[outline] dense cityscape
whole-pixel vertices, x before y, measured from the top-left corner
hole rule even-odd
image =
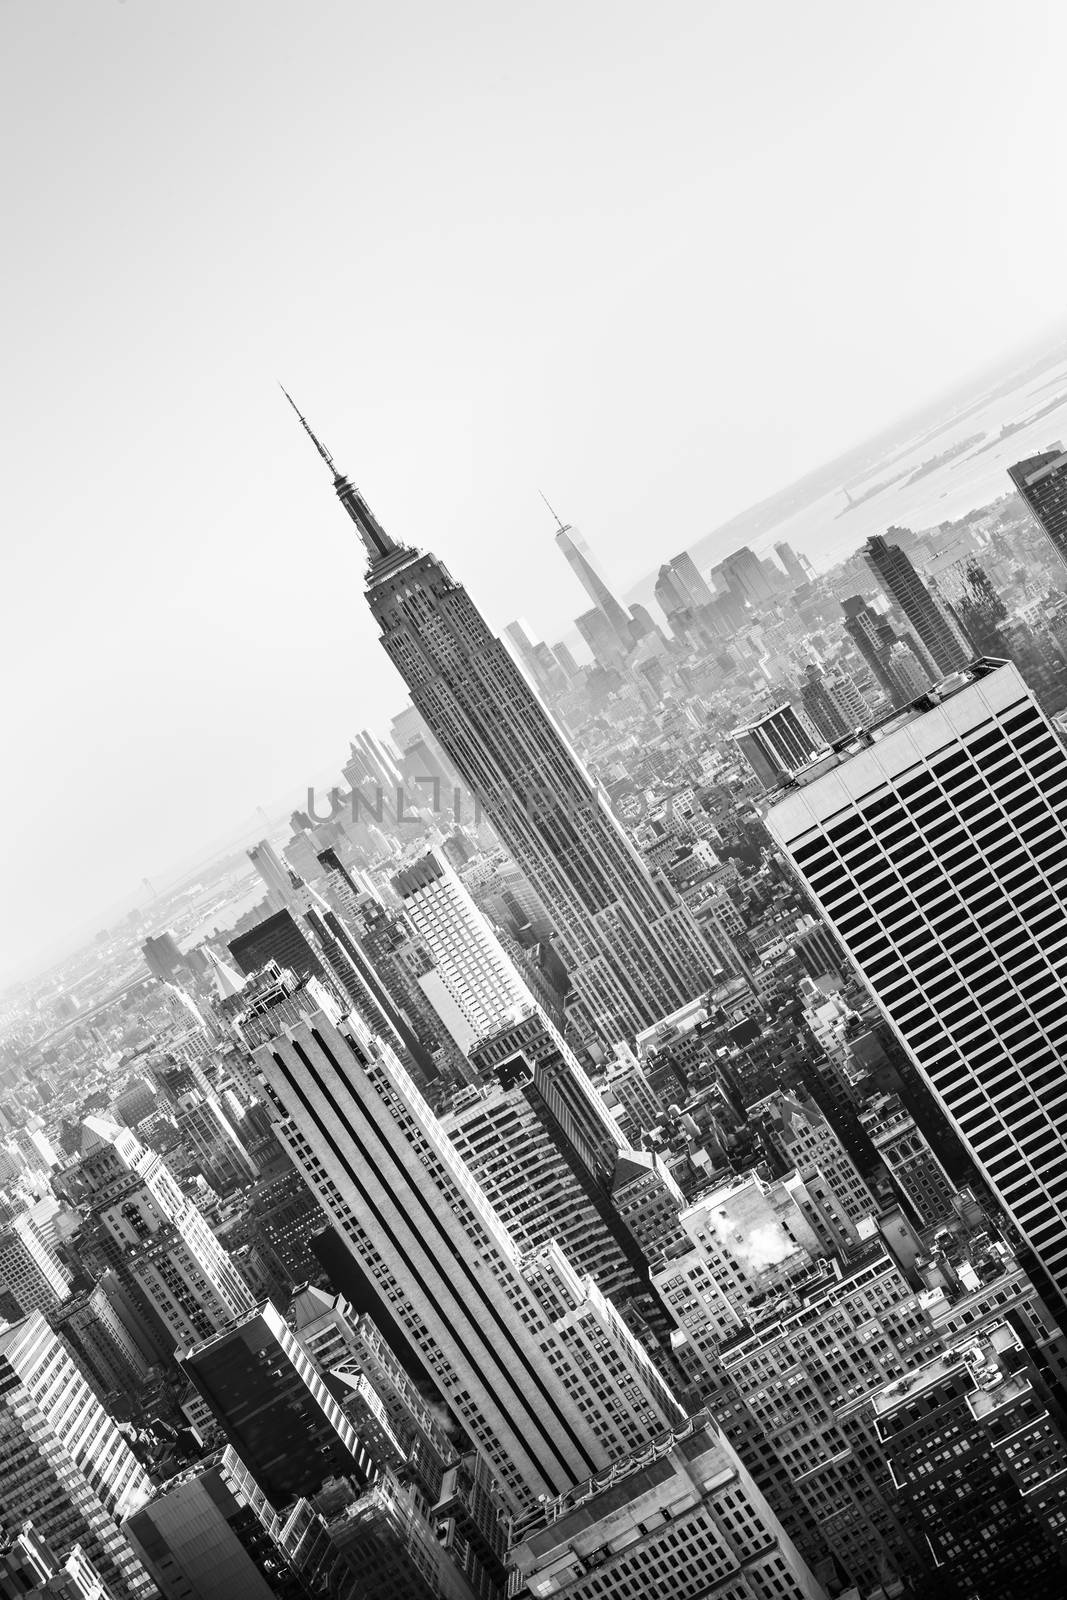
[[[437,559],[389,532],[290,400],[366,558],[366,603],[409,701],[385,730],[356,730],[336,786],[255,843],[146,900],[79,953],[5,997],[0,1048],[0,1594],[112,1600],[339,1596],[341,1600],[639,1600],[642,1596],[878,1600],[1053,1600],[1067,1589],[1067,454],[1058,444],[1015,464],[996,503],[919,531],[893,526],[826,571],[784,541],[763,557],[744,546],[704,572],[685,550],[660,565],[651,605],[624,605],[586,540],[549,508],[562,575],[585,600],[571,644],[543,642],[520,620],[495,637],[464,586]]]

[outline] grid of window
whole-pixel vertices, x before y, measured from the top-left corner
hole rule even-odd
[[[949,1112],[1022,1233],[1062,1292],[1067,1293],[1067,828],[1067,754],[1032,701],[1026,696],[886,783],[788,848],[821,907]]]

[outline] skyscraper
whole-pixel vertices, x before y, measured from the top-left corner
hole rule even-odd
[[[920,656],[921,649],[909,634],[898,636],[888,618],[882,616],[859,595],[845,598],[841,603],[845,616],[844,628],[877,679],[888,692],[894,704],[902,707],[923,692],[930,680],[931,672]]]
[[[328,1476],[350,1476],[365,1484],[375,1475],[375,1464],[308,1355],[275,1308],[268,1301],[210,1340],[177,1352],[177,1360],[204,1397],[232,1444],[276,1509],[281,1510],[296,1497],[315,1493]]]
[[[556,543],[596,609],[605,617],[622,650],[627,653],[633,644],[633,636],[629,617],[597,569],[592,552],[584,539],[574,527],[557,520]]]
[[[534,1006],[534,998],[454,870],[432,850],[394,876],[393,886],[435,965],[418,982],[460,1049],[465,1050],[493,1029]]]
[[[0,1329],[0,1497],[4,1526],[10,1530],[31,1518],[39,1533],[63,1556],[77,1541],[121,1600],[144,1600],[153,1593],[151,1582],[118,1529],[119,1522],[145,1502],[151,1491],[150,1480],[43,1315],[38,1310],[17,1324]]]
[[[713,567],[710,575],[718,591],[727,591],[758,610],[774,599],[776,591],[766,566],[748,547],[742,547],[718,563]]]
[[[648,1449],[615,1464],[612,1473],[582,1483],[517,1523],[512,1557],[517,1571],[510,1593],[515,1599],[560,1594],[568,1600],[611,1600],[615,1598],[720,1596],[726,1599],[825,1600],[825,1594],[711,1415],[701,1411],[676,1431],[663,1435]]]
[[[697,607],[710,604],[713,598],[711,589],[703,578],[688,551],[683,551],[671,559],[669,565],[676,582],[688,596],[690,605]]]
[[[436,558],[393,543],[357,490],[337,472],[326,450],[314,441],[333,472],[336,493],[358,529],[370,556],[367,597],[382,632],[382,644],[410,689],[413,702],[468,785],[480,795],[491,823],[553,917],[556,940],[571,971],[574,986],[599,1030],[610,1038],[646,1027],[706,988],[715,964],[691,915],[666,886],[654,881],[555,720],[530,689],[502,643],[493,636],[467,594]]]
[[[1019,462],[1009,468],[1009,476],[1039,526],[1062,561],[1067,565],[1067,454],[1058,443],[1050,450]]]
[[[512,1510],[532,1505],[539,1494],[557,1493],[621,1453],[669,1425],[678,1408],[647,1357],[604,1301],[609,1330],[585,1334],[576,1279],[556,1246],[525,1261],[393,1052],[364,1029],[354,1014],[343,1021],[322,990],[304,987],[298,1023],[287,1022],[293,1008],[284,1008],[277,1032],[265,1011],[252,1020],[249,1042],[260,1041],[255,1056],[269,1098],[279,1113],[278,1133],[363,1270],[373,1281],[445,1398],[498,1477],[502,1494]]]
[[[790,579],[797,587],[811,582],[816,575],[806,557],[799,553],[786,541],[777,541],[773,547],[779,562]]]
[[[0,1530],[0,1600],[102,1600],[116,1600],[115,1591],[104,1585],[96,1569],[79,1545],[75,1545],[62,1563],[30,1522],[26,1522],[17,1533],[9,1537]]]
[[[137,1287],[139,1308],[147,1312],[170,1344],[206,1337],[252,1306],[253,1298],[245,1281],[198,1208],[186,1196],[164,1160],[140,1142],[133,1133],[104,1118],[91,1117],[84,1120],[80,1161],[65,1175],[75,1194],[80,1190],[88,1202],[110,1266]]]
[[[823,741],[804,714],[800,713],[787,701],[774,706],[750,723],[733,729],[729,737],[743,753],[753,770],[767,788],[773,788],[812,761],[823,746]]]
[[[831,743],[866,725],[872,715],[850,675],[841,670],[824,671],[811,662],[806,669],[800,686],[801,698],[805,711],[817,729]]]
[[[18,1320],[33,1310],[51,1310],[65,1298],[70,1288],[70,1276],[40,1234],[29,1213],[22,1213],[0,1230],[0,1318]]]
[[[897,605],[910,622],[919,641],[940,674],[946,675],[965,667],[975,654],[970,641],[949,609],[922,581],[905,552],[882,536],[874,536],[867,541],[864,553],[869,566],[889,596]]]
[[[281,861],[269,840],[263,839],[249,849],[247,855],[268,890],[268,901],[272,911],[279,912],[291,903],[292,891],[289,871]]]
[[[166,1600],[191,1600],[198,1596],[225,1595],[230,1600],[304,1600],[314,1592],[350,1596],[355,1576],[342,1573],[343,1559],[331,1544],[325,1524],[304,1498],[279,1516],[233,1447],[227,1447],[167,1482],[149,1503],[129,1519],[124,1529]]]
[[[1067,1301],[1067,962],[1063,956],[1067,907],[1067,754],[1013,666],[984,660],[931,694],[931,710],[904,712],[858,738],[852,750],[828,757],[767,813],[767,826],[798,872],[1025,1241],[1036,1266]]]

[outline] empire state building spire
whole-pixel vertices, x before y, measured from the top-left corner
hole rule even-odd
[[[388,556],[398,547],[381,526],[360,492],[337,468],[330,453],[319,439],[287,391],[282,387],[282,391],[319,454],[331,471],[337,496],[357,528],[372,560]]]

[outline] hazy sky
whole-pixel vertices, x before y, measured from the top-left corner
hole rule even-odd
[[[593,544],[621,587],[725,518],[1062,319],[1067,212],[1062,204],[1064,7],[985,0],[724,0],[407,4],[400,0],[0,0],[0,80],[4,141],[5,582],[0,596],[8,770],[0,819],[5,910],[0,980],[33,969],[51,942],[344,757],[351,730],[384,726],[403,698],[362,602],[360,554],[326,476],[275,387],[282,378],[393,534],[437,549],[498,627],[517,614],[555,634],[585,603],[554,547],[538,486]]]

